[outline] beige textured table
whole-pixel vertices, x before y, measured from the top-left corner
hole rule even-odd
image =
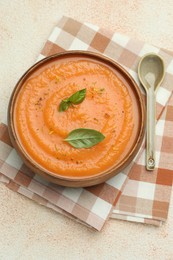
[[[115,220],[109,220],[101,232],[94,232],[81,225],[35,203],[9,190],[2,183],[0,186],[0,259],[38,259],[113,259],[160,259],[173,260],[173,195],[168,220],[161,228]],[[128,35],[171,50],[173,51],[173,0],[150,0],[146,1],[142,0],[84,0],[58,0],[28,0],[22,1],[18,0],[0,0],[0,120],[3,117],[7,107],[9,96],[15,84],[19,78],[34,62],[46,39],[54,26],[56,25],[57,17],[64,14],[80,20],[89,22],[124,33]]]

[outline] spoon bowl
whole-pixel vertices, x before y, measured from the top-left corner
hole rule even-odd
[[[154,170],[155,166],[155,134],[156,112],[156,92],[158,88],[163,80],[165,72],[164,65],[164,63],[161,57],[156,54],[152,53],[146,55],[140,60],[138,68],[138,75],[141,82],[146,91],[147,97],[147,123],[146,121],[147,129],[147,133],[146,154],[146,166],[147,170]]]
[[[154,87],[154,92],[158,88],[163,80],[165,72],[164,71],[164,63],[161,57],[155,54],[153,54],[151,53],[144,56],[141,60],[139,64],[138,71],[139,78],[146,91],[150,90],[149,89],[149,88]]]

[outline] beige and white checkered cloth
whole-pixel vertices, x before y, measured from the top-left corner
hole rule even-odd
[[[164,59],[166,72],[165,79],[158,91],[157,96],[157,116],[156,135],[157,139],[156,156],[156,169],[151,174],[145,170],[145,151],[144,142],[138,154],[132,163],[123,171],[103,184],[87,188],[68,188],[51,184],[29,170],[22,162],[10,142],[7,129],[6,122],[1,123],[0,128],[0,181],[4,182],[9,188],[58,212],[73,218],[100,231],[108,217],[158,225],[167,218],[173,180],[173,97],[172,93],[173,89],[173,56],[169,53],[163,50],[145,43],[127,37],[118,33],[108,32],[94,25],[87,23],[82,23],[67,17],[61,17],[46,43],[38,58],[38,60],[55,53],[67,50],[88,50],[101,53],[111,58],[121,64],[133,77],[140,86],[137,75],[137,67],[140,57],[149,52],[158,53]]]

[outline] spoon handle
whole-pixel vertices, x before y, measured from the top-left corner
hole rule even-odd
[[[155,166],[155,122],[156,114],[155,99],[155,95],[154,88],[152,87],[150,87],[147,94],[147,142],[146,147],[146,168],[151,171],[154,170]]]

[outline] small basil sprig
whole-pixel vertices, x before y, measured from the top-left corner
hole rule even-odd
[[[105,136],[100,132],[92,129],[83,128],[79,128],[74,130],[69,133],[66,139],[63,139],[66,141],[71,145],[76,148],[89,148],[95,145],[103,140],[104,140]]]
[[[59,106],[59,112],[62,112],[67,110],[71,105],[75,105],[79,104],[85,99],[86,93],[86,88],[81,90],[80,90],[76,92],[68,98],[61,101],[60,105]]]

